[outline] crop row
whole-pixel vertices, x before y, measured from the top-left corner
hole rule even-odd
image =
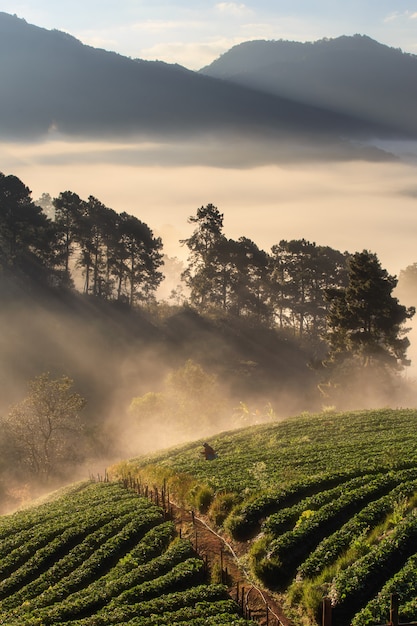
[[[363,509],[368,503],[378,500],[395,486],[402,482],[403,473],[393,473],[381,475],[358,488],[342,493],[335,501],[326,504],[317,510],[308,511],[309,515],[301,519],[292,530],[285,532],[274,539],[272,535],[267,535],[267,542],[262,537],[261,546],[267,544],[267,554],[263,555],[262,550],[257,553],[255,547],[256,560],[254,564],[258,575],[263,578],[267,571],[269,577],[273,571],[277,577],[285,574],[286,579],[292,575],[293,571],[323,539],[333,533],[356,513]]]
[[[167,468],[167,475],[188,474],[201,483],[210,485],[215,492],[222,491],[243,494],[246,490],[253,494],[283,483],[283,476],[288,475],[293,483],[307,476],[340,474],[341,462],[343,458],[344,475],[352,477],[359,474],[417,465],[417,451],[415,445],[415,412],[410,410],[392,411],[378,411],[354,412],[347,414],[330,413],[318,415],[299,416],[282,422],[248,428],[233,434],[227,433],[218,436],[211,441],[219,456],[214,462],[207,464],[201,457],[198,443],[181,447],[176,450],[130,461],[120,471],[144,472],[151,466],[157,467],[159,473]],[[260,462],[264,465],[264,472],[258,472]]]
[[[94,616],[94,626],[107,626],[111,624],[116,625],[120,624],[132,626],[145,626],[149,624],[165,624],[169,625],[185,623],[193,625],[200,622],[194,620],[202,619],[204,623],[229,625],[249,626],[249,622],[237,617],[237,606],[228,597],[226,589],[220,585],[196,585],[183,590],[164,594],[159,597],[121,608],[117,611],[102,611]],[[61,626],[92,626],[91,617],[62,623]],[[22,621],[21,626],[31,626],[33,625]],[[217,622],[215,616],[221,618]]]
[[[3,550],[3,541],[8,538],[14,537],[22,531],[34,529],[38,525],[42,525],[56,518],[61,518],[70,515],[75,512],[80,512],[99,506],[104,503],[109,507],[111,503],[131,498],[131,494],[116,484],[100,483],[80,483],[75,490],[68,490],[64,496],[43,503],[0,518],[0,534],[1,546]],[[108,491],[104,487],[108,487]]]
[[[4,583],[9,590],[18,589],[15,593],[8,596],[0,605],[0,609],[8,609],[18,605],[23,600],[27,603],[31,598],[36,598],[38,603],[48,604],[54,601],[57,596],[62,598],[63,588],[63,581],[68,580],[73,581],[75,576],[79,576],[81,567],[84,571],[89,563],[97,559],[97,551],[103,551],[106,542],[111,541],[114,535],[124,531],[128,524],[141,524],[141,531],[145,532],[150,526],[162,520],[159,511],[144,509],[139,519],[139,510],[135,509],[129,514],[116,517],[96,530],[87,534],[83,539],[79,541],[80,528],[74,527],[52,542],[43,550],[36,555],[38,563],[53,564],[26,585],[18,587],[19,581],[23,584],[27,576],[33,578],[40,566],[36,567],[31,559]],[[72,545],[71,549],[59,559],[58,557],[62,550],[63,545]]]
[[[364,476],[362,472],[352,475],[338,472],[327,475],[320,475],[301,479],[275,491],[264,493],[254,499],[250,499],[234,509],[226,521],[227,530],[238,540],[245,539],[259,524],[266,517],[265,528],[271,519],[271,526],[276,522],[277,533],[281,531],[280,524],[285,524],[296,513],[301,501],[309,497],[316,497],[319,501],[326,498],[326,492],[332,489],[343,491],[344,487],[353,481],[358,481],[358,485],[368,482],[370,478],[369,473]],[[295,504],[296,508],[291,511],[287,510]],[[276,517],[273,517],[275,512],[278,512]]]
[[[51,543],[55,542],[57,550],[61,540],[63,548],[65,545],[65,541],[69,542],[72,535],[74,541],[78,541],[87,536],[94,530],[102,526],[117,516],[120,517],[131,514],[138,509],[138,501],[132,498],[119,501],[116,505],[110,506],[104,505],[91,507],[87,510],[78,511],[47,520],[43,525],[37,525],[33,529],[17,533],[15,537],[11,537],[5,540],[1,550],[0,571],[0,577],[10,576],[22,563],[27,567],[28,560],[32,558],[40,563],[39,550],[43,549],[47,556],[51,549]],[[2,594],[2,585],[0,585],[0,594]]]
[[[117,564],[106,574],[96,579],[82,589],[71,594],[66,593],[60,604],[59,610],[64,614],[76,615],[80,613],[94,613],[112,600],[116,596],[146,581],[150,580],[170,571],[174,566],[193,556],[193,551],[189,542],[181,541],[175,541],[164,554],[160,555],[125,574],[121,576]],[[62,584],[57,584],[55,591],[59,591],[59,596],[63,595],[66,590],[62,588]],[[43,607],[52,604],[51,600],[54,589],[52,589],[47,603],[43,602]],[[25,612],[30,607],[25,603]],[[55,595],[55,601],[59,598]]]
[[[313,495],[299,501],[295,504],[281,509],[280,511],[269,516],[262,525],[262,531],[267,532],[275,536],[284,532],[294,525],[300,517],[306,511],[315,511],[325,505],[333,502],[348,492],[368,484],[374,477],[369,475],[357,477],[353,479],[339,484],[338,486],[331,489],[324,489]]]
[[[168,573],[150,581],[146,581],[141,584],[124,591],[116,598],[112,599],[106,606],[94,612],[94,623],[100,623],[100,619],[107,623],[114,623],[126,621],[137,615],[141,602],[151,599],[157,599],[157,605],[162,595],[175,590],[186,590],[189,586],[204,582],[204,564],[201,559],[189,558],[173,567]],[[72,602],[69,596],[68,603],[64,601],[44,608],[32,611],[28,616],[22,615],[21,624],[41,624],[45,626],[56,624],[61,624],[66,621],[76,619],[85,615],[85,624],[91,624],[91,614],[89,609],[84,610],[83,600]],[[10,620],[11,625],[14,620]]]
[[[322,596],[330,587],[333,576],[337,581],[346,569],[362,563],[359,555],[370,554],[385,542],[385,536],[377,537],[388,526],[390,536],[397,536],[395,526],[404,514],[408,495],[411,506],[417,486],[416,410],[379,410],[339,414],[331,411],[318,415],[305,415],[283,421],[253,427],[233,433],[223,433],[210,440],[217,453],[217,458],[209,464],[202,459],[198,442],[129,462],[120,467],[121,474],[127,471],[147,482],[164,475],[174,495],[177,483],[181,491],[180,476],[196,490],[206,485],[212,493],[213,503],[208,513],[214,519],[224,493],[228,498],[229,514],[219,521],[235,539],[245,540],[263,531],[251,548],[252,564],[267,584],[284,586],[296,575],[296,582],[291,586],[290,597],[300,600],[308,610],[316,611]],[[377,591],[399,569],[405,583],[413,580],[411,571],[403,567],[405,558],[413,553],[412,541],[403,540],[400,551],[390,551],[384,566],[372,582],[379,580]],[[346,626],[354,615],[339,621],[344,609],[353,607],[353,602],[347,600],[335,605],[335,622]],[[417,612],[411,613],[414,601],[410,600],[402,607],[404,616],[416,620]],[[370,599],[358,591],[364,603]],[[385,614],[381,623],[388,619]]]
[[[116,534],[111,537],[101,545],[80,565],[55,585],[49,594],[49,590],[42,598],[44,602],[48,598],[53,602],[60,598],[64,598],[69,595],[74,593],[87,585],[93,580],[100,577],[108,571],[120,557],[124,556],[132,546],[143,534],[147,530],[161,520],[156,511],[152,511],[146,517],[142,516],[140,519],[132,520],[128,523]],[[51,610],[48,606],[46,612]]]
[[[190,542],[175,537],[175,528],[173,522],[165,522],[161,509],[119,485],[109,485],[97,489],[85,488],[83,492],[75,492],[77,503],[72,509],[65,504],[72,499],[69,493],[61,510],[55,501],[41,506],[47,522],[24,529],[25,520],[14,537],[5,532],[5,538],[9,537],[15,547],[10,554],[22,548],[23,556],[17,567],[2,583],[4,599],[0,604],[0,623],[9,626],[28,626],[74,624],[148,624],[237,624],[245,626],[249,623],[238,617],[237,605],[230,600],[224,587],[206,585],[206,571],[203,561],[196,557]],[[10,567],[8,554],[4,554],[0,564],[5,572]],[[88,502],[87,491],[95,503],[89,508],[83,505]],[[33,521],[37,518],[31,510],[30,515]],[[25,538],[30,547],[25,551]]]
[[[383,588],[379,592],[366,606],[355,615],[352,621],[352,626],[363,626],[371,620],[374,623],[382,623],[386,618],[389,613],[391,594],[395,593],[399,596],[400,610],[400,618],[403,622],[408,621],[415,617],[416,613],[416,598],[415,591],[417,587],[417,554],[409,558],[405,566],[384,584]],[[411,613],[407,614],[411,608],[412,607]]]
[[[335,613],[355,612],[371,598],[381,586],[387,578],[391,578],[392,572],[401,570],[407,561],[415,552],[415,546],[417,538],[417,514],[413,511],[407,516],[369,552],[337,575],[333,581],[330,595],[335,606]]]
[[[417,480],[413,480],[399,485],[388,494],[370,503],[360,511],[349,519],[342,527],[332,534],[324,538],[301,565],[298,569],[297,579],[310,578],[317,575],[327,566],[334,562],[352,543],[356,539],[364,532],[368,531],[383,520],[389,512],[391,512],[399,500],[412,494],[417,490]]]

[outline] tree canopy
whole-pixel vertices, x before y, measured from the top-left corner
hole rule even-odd
[[[376,254],[365,251],[350,256],[348,263],[348,283],[346,287],[335,290],[329,290],[328,295],[330,302],[329,316],[331,356],[337,358],[352,355],[359,356],[365,366],[376,360],[385,362],[395,367],[401,367],[408,364],[406,353],[410,341],[404,335],[404,323],[414,315],[416,309],[403,307],[392,293],[397,284],[397,279],[382,268]]]

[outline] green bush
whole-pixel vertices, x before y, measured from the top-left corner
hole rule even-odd
[[[192,497],[193,503],[196,509],[201,513],[206,513],[208,510],[212,502],[214,497],[214,493],[212,488],[206,485],[197,487],[195,490]]]
[[[217,495],[214,499],[212,503],[209,511],[209,515],[210,519],[214,522],[216,526],[221,526],[233,508],[238,502],[237,495],[232,493],[222,493]]]

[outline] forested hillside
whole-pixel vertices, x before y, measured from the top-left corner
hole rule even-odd
[[[1,407],[3,499],[14,505],[24,484],[30,491],[36,483],[45,487],[103,461],[214,434],[222,430],[331,406],[343,408],[414,405],[413,386],[402,376],[407,367],[407,322],[414,316],[414,306],[405,306],[393,295],[398,280],[383,269],[375,252],[343,252],[305,240],[279,241],[268,253],[247,237],[228,238],[224,232],[222,212],[212,204],[200,207],[189,219],[195,230],[182,244],[188,249],[187,263],[174,262],[176,287],[170,298],[158,300],[158,291],[170,262],[163,254],[163,243],[142,220],[107,207],[92,195],[86,200],[69,191],[34,201],[28,188],[16,176],[0,174],[0,248],[1,318],[3,327],[1,372],[4,388]]]
[[[300,102],[308,102],[320,106],[374,120],[397,129],[397,133],[408,132],[410,137],[417,133],[417,120],[412,102],[416,99],[417,56],[382,44],[364,35],[354,35],[303,43],[294,41],[248,41],[234,47],[201,71],[204,75],[223,79],[268,93],[292,98]]]

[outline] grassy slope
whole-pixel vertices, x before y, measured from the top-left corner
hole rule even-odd
[[[356,626],[383,622],[387,617],[388,589],[400,590],[404,619],[416,618],[415,598],[416,572],[413,559],[417,544],[417,520],[414,509],[417,486],[417,410],[379,410],[365,412],[304,415],[284,421],[221,434],[209,441],[219,453],[216,460],[208,463],[203,459],[199,442],[120,464],[113,472],[136,474],[149,483],[166,480],[177,496],[197,508],[211,505],[207,513],[237,539],[253,538],[262,531],[251,547],[251,561],[254,572],[269,586],[285,590],[294,604],[301,605],[313,624],[323,592],[332,596],[339,626],[354,622]],[[314,574],[305,575],[304,561],[313,553],[317,558]],[[333,556],[326,561],[318,555],[323,554],[322,543],[331,539]],[[382,606],[375,607],[373,599],[381,589]],[[374,562],[381,565],[376,576]]]

